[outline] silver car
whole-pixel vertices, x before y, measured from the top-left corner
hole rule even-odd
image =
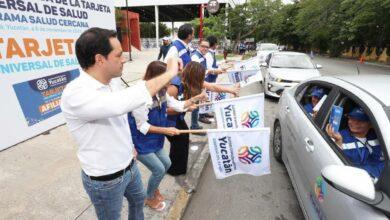
[[[266,62],[261,65],[260,68],[263,78],[263,83],[264,91],[267,96],[279,97],[285,88],[292,87],[300,82],[310,78],[320,76],[320,72],[318,70],[322,66],[313,64],[311,60],[307,55],[303,53],[291,52],[276,52],[268,55]]]
[[[355,76],[317,77],[303,82],[283,93],[279,101],[279,107],[274,124],[272,145],[274,156],[277,160],[285,164],[300,204],[306,219],[387,219],[390,215],[390,168],[389,163],[390,141],[390,93],[388,89],[390,82],[390,76],[384,75],[361,75]],[[326,129],[333,106],[341,106],[346,114],[358,106],[364,110],[375,133],[382,153],[381,162],[384,167],[378,178],[373,178],[365,170],[354,167],[351,161],[329,135]],[[321,88],[326,95],[322,105],[314,116],[308,113],[305,107],[311,99],[310,95],[314,89]],[[342,113],[339,130],[349,127],[349,118]]]

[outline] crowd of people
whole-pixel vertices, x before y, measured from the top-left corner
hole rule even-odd
[[[98,219],[119,219],[124,196],[127,200],[129,209],[128,219],[144,219],[144,204],[157,211],[163,210],[166,205],[165,198],[158,188],[166,173],[175,176],[186,174],[189,149],[189,133],[182,131],[189,129],[184,119],[186,112],[191,112],[191,129],[202,129],[198,122],[211,123],[207,119],[210,115],[199,115],[197,103],[208,100],[204,90],[227,92],[237,96],[239,92],[239,86],[224,87],[215,83],[218,75],[227,71],[217,66],[215,54],[218,39],[213,36],[199,42],[199,48],[191,52],[188,45],[194,39],[194,28],[189,24],[183,24],[178,31],[178,39],[170,43],[166,38],[157,60],[163,58],[165,62],[153,61],[147,66],[143,80],[133,86],[124,88],[120,80],[125,60],[122,55],[121,45],[114,31],[98,28],[91,28],[82,33],[76,42],[76,55],[82,70],[79,77],[67,85],[61,98],[61,108],[69,129],[78,144],[77,155],[81,165],[81,174],[83,186],[94,206]],[[145,192],[137,162],[143,163],[151,172]],[[171,144],[169,154],[163,149],[165,136]]]

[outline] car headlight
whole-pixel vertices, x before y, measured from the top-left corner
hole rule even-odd
[[[278,78],[274,76],[271,74],[269,74],[269,80],[271,81],[280,82],[283,80],[280,78]]]

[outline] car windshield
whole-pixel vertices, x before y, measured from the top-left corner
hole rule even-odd
[[[274,55],[271,60],[270,66],[274,68],[287,68],[306,69],[311,69],[315,68],[314,64],[312,63],[310,59],[307,55],[283,54],[284,55],[280,54],[278,55]]]
[[[278,46],[274,44],[261,44],[260,46],[260,50],[278,50]]]

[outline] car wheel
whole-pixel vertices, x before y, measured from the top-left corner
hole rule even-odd
[[[274,125],[273,137],[273,141],[272,145],[274,158],[278,161],[282,163],[283,163],[282,158],[282,134],[281,127],[279,121],[276,121]]]

